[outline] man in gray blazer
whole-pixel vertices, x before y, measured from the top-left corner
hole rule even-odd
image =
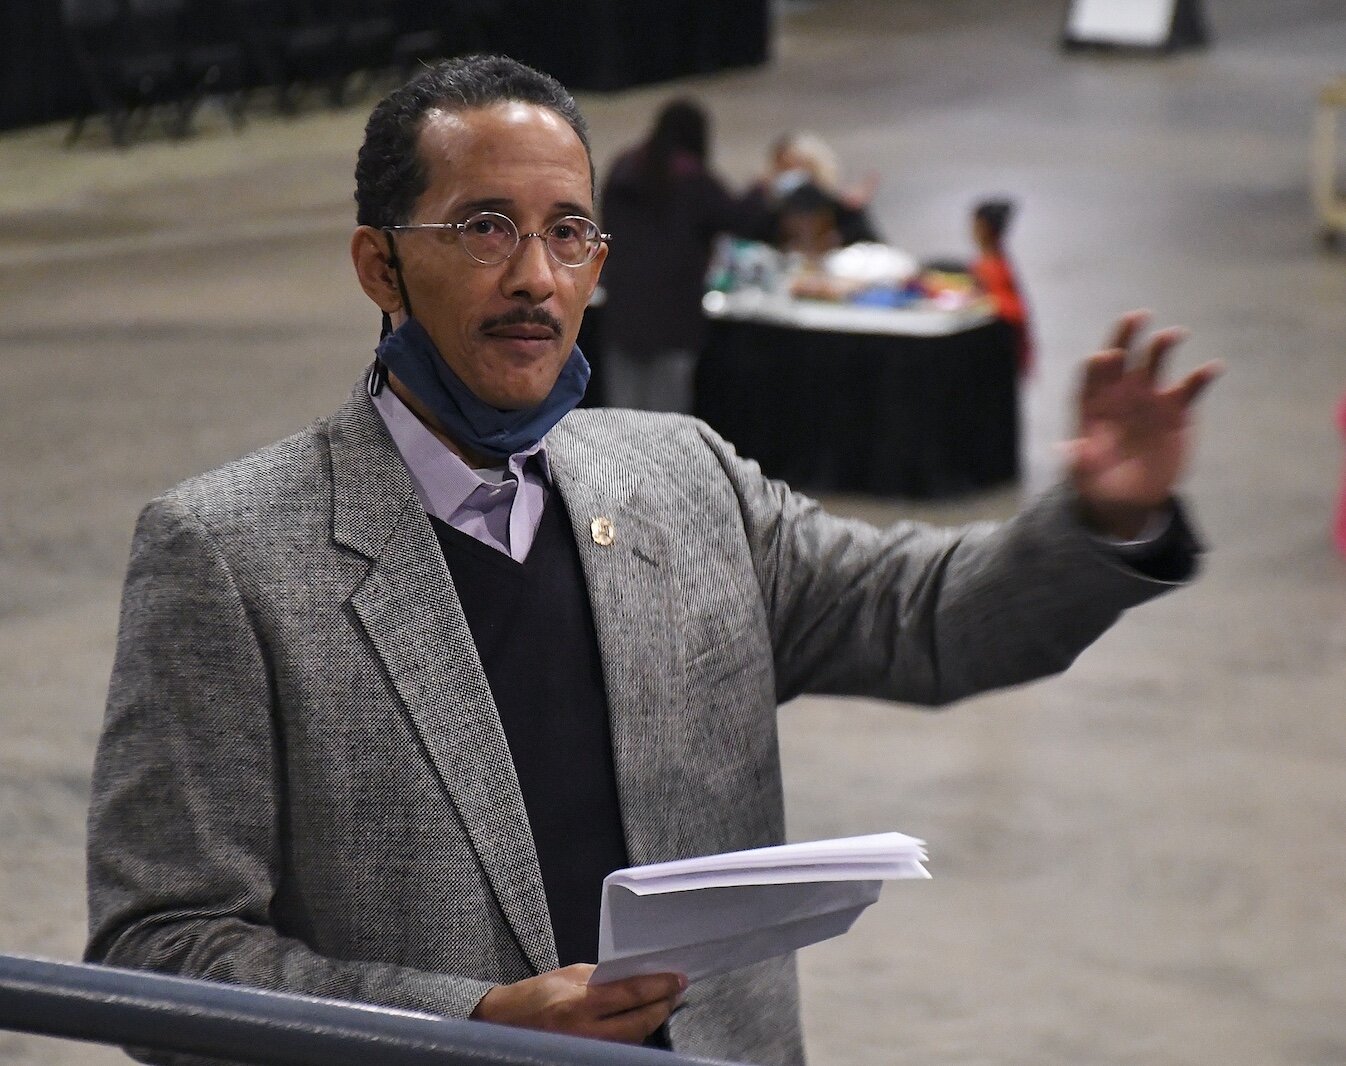
[[[592,167],[583,120],[560,85],[509,60],[472,58],[428,69],[374,110],[359,159],[353,259],[361,287],[386,316],[377,361],[339,410],[287,440],[180,485],[145,508],[132,550],[104,732],[95,768],[89,832],[90,959],[211,979],[628,1041],[655,1038],[683,1052],[771,1064],[802,1061],[793,960],[786,957],[687,987],[678,975],[655,975],[589,988],[599,883],[613,867],[780,843],[784,836],[775,708],[803,691],[873,696],[932,705],[1059,671],[1125,610],[1188,578],[1196,550],[1171,495],[1187,452],[1187,411],[1214,369],[1162,386],[1159,366],[1179,335],[1163,330],[1141,344],[1142,315],[1123,319],[1111,348],[1088,363],[1067,479],[1007,524],[944,531],[906,523],[883,530],[835,517],[761,473],[704,425],[680,416],[574,409],[588,372],[573,342],[607,249],[594,217]]]

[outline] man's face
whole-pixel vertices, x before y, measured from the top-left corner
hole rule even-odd
[[[443,358],[477,397],[500,410],[535,407],[549,394],[576,340],[585,308],[595,287],[608,248],[604,244],[593,262],[577,268],[557,264],[538,237],[522,240],[512,256],[500,264],[484,265],[470,258],[453,232],[401,231],[395,237],[412,311],[433,339]],[[505,103],[458,112],[432,110],[425,116],[418,147],[429,182],[408,220],[413,223],[458,223],[477,211],[493,211],[512,218],[520,234],[543,231],[565,215],[593,216],[589,161],[582,143],[566,121],[552,110],[519,103]]]

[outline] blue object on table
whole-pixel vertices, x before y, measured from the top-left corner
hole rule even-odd
[[[904,289],[899,290],[888,286],[880,286],[862,290],[851,297],[850,302],[857,305],[863,306],[897,308],[907,306],[919,299],[919,295]]]

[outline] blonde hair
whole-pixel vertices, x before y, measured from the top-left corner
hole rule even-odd
[[[826,192],[835,192],[840,186],[840,172],[836,153],[821,137],[810,132],[790,133],[782,139],[781,148],[795,157],[803,168],[808,171],[813,184]]]

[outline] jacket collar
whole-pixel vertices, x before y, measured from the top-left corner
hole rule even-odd
[[[557,959],[535,847],[500,718],[443,556],[401,458],[369,396],[363,378],[329,422],[333,541],[370,559],[370,568],[351,596],[351,604],[468,833],[499,904],[527,958],[538,973],[556,967]],[[666,858],[676,803],[662,810],[647,802],[653,782],[680,780],[678,758],[686,697],[672,584],[670,533],[641,494],[649,457],[617,446],[611,425],[578,411],[562,421],[548,437],[553,485],[565,501],[588,587],[608,696],[615,767],[630,860],[641,864]],[[604,544],[598,520],[610,522],[612,542]]]

